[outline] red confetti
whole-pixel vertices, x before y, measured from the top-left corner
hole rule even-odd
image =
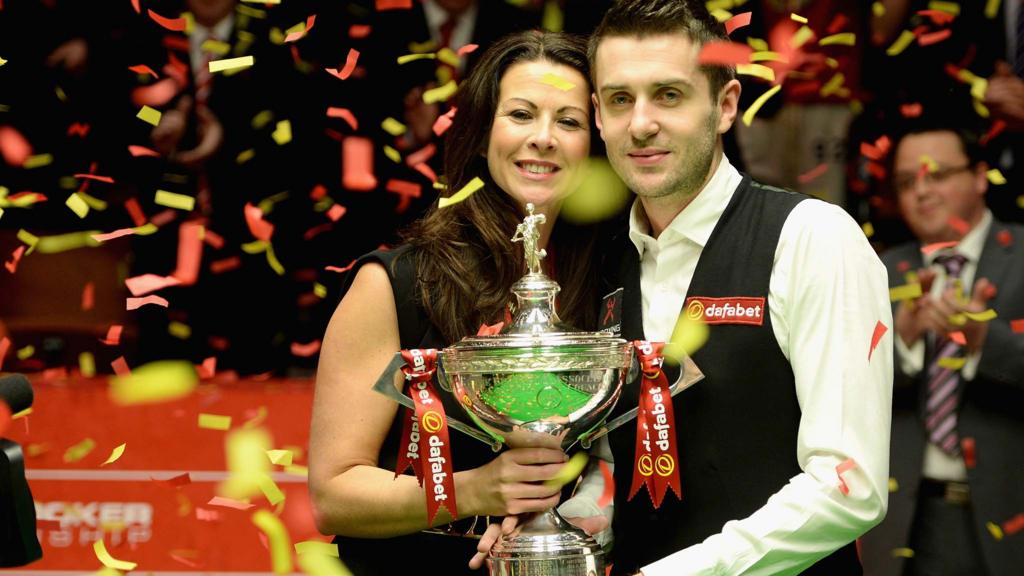
[[[130,154],[134,157],[145,156],[149,156],[158,157],[161,155],[154,150],[143,146],[137,145],[129,145],[128,148]]]
[[[983,146],[986,146],[990,140],[994,138],[1002,132],[1006,127],[1005,121],[1001,119],[997,119],[992,124],[988,132],[979,139],[979,143]]]
[[[207,244],[216,249],[221,249],[224,245],[224,238],[212,230],[205,229],[203,235],[203,239]]]
[[[78,136],[84,138],[88,135],[90,129],[90,125],[86,123],[74,122],[68,128],[66,134],[69,137],[74,136]]]
[[[180,32],[184,32],[187,26],[187,22],[185,18],[167,18],[155,12],[151,9],[147,9],[147,13],[152,20],[162,27],[168,30]]]
[[[371,26],[367,25],[351,25],[349,29],[349,36],[354,39],[359,39],[367,37],[371,31]]]
[[[147,65],[141,64],[132,66],[128,67],[128,69],[134,72],[141,74],[149,74],[154,78],[158,78],[158,74]]]
[[[327,212],[326,214],[329,219],[336,222],[347,212],[347,209],[343,206],[339,204],[334,204]]]
[[[395,212],[402,213],[409,207],[412,198],[417,198],[421,197],[421,186],[415,183],[396,179],[390,179],[386,185],[386,191],[399,194],[401,198]]]
[[[441,136],[451,125],[457,109],[456,107],[452,107],[448,112],[438,117],[438,119],[433,123],[432,130],[436,136]]]
[[[116,376],[127,376],[131,374],[131,371],[124,357],[122,356],[111,362],[111,366]]]
[[[479,45],[475,44],[467,44],[457,49],[456,54],[461,57],[473,52],[479,48]]]
[[[905,273],[910,269],[911,265],[909,261],[904,260],[897,263],[897,271],[901,273]]]
[[[119,345],[123,329],[123,325],[112,325],[108,330],[105,338],[99,341],[107,345]]]
[[[974,437],[965,437],[961,439],[961,450],[966,469],[975,469],[977,461],[976,456],[976,445]]]
[[[229,498],[217,496],[210,500],[207,504],[213,506],[218,506],[236,509],[239,510],[246,510],[254,507],[254,505]]]
[[[286,43],[293,42],[307,35],[314,26],[316,15],[314,14],[307,17],[307,18],[304,30],[293,32],[287,35],[284,41]]]
[[[312,189],[309,196],[312,200],[316,201],[321,199],[326,196],[327,192],[327,188],[322,184],[317,184]]]
[[[103,242],[125,236],[135,234],[136,230],[133,228],[124,228],[109,233],[101,234],[94,234],[90,236],[93,239],[98,242]]]
[[[127,298],[126,309],[129,310],[134,310],[148,304],[152,304],[164,307],[169,307],[169,302],[165,299],[156,295],[151,295],[141,298],[133,298],[131,297]]]
[[[360,52],[350,47],[344,67],[339,71],[333,68],[324,69],[329,73],[342,80],[346,80],[351,75],[355,68]]]
[[[877,346],[881,339],[888,329],[886,325],[880,321],[877,322],[873,332],[869,349],[868,360],[870,362],[873,352]]]
[[[1011,234],[1009,230],[1003,229],[998,232],[996,236],[997,241],[1004,247],[1009,247],[1012,243],[1013,239]]]
[[[923,110],[922,104],[918,103],[908,103],[900,106],[900,114],[906,118],[914,118],[918,117],[922,114]]]
[[[886,179],[887,171],[885,167],[882,163],[872,161],[867,164],[867,169],[871,176],[880,181]]]
[[[244,209],[246,222],[250,231],[255,238],[265,241],[269,241],[274,231],[274,226],[263,219],[263,210],[247,202]]]
[[[928,255],[937,251],[948,248],[954,247],[960,242],[956,241],[950,241],[946,242],[938,242],[926,245],[921,247],[921,251],[924,255]]]
[[[1009,536],[1024,529],[1024,513],[1020,513],[1003,523],[1002,527],[1003,529],[1004,535]]]
[[[1024,318],[1012,320],[1011,319],[1010,324],[1011,330],[1015,333],[1024,333]],[[2,358],[2,347],[0,347],[0,358]]]
[[[140,6],[140,1],[138,0],[130,0],[132,6],[134,10],[137,14],[141,13]]]
[[[493,325],[481,324],[480,328],[478,329],[477,336],[484,336],[495,335],[499,334],[505,323],[504,322],[500,322]]]
[[[952,29],[946,29],[938,31],[924,34],[922,34],[918,38],[918,42],[920,46],[926,46],[938,43],[950,37],[952,33]]]
[[[10,125],[0,126],[0,154],[9,165],[16,166],[21,166],[31,156],[33,151],[31,145],[25,137],[17,130]]]
[[[828,166],[826,163],[822,163],[806,172],[798,176],[798,181],[803,184],[806,184],[811,182],[823,175],[828,170]]]
[[[218,521],[220,518],[220,512],[213,510],[207,510],[203,508],[197,507],[196,510],[196,516],[198,520],[203,521]]]
[[[353,267],[357,260],[352,260],[347,266],[343,267],[329,266],[325,266],[324,270],[340,273],[346,272]]]
[[[836,472],[839,479],[839,490],[845,495],[849,495],[849,488],[842,476],[843,473],[857,466],[855,462],[851,457],[843,462],[836,466]]]
[[[406,157],[405,161],[408,166],[412,166],[428,161],[436,152],[436,146],[434,143],[430,143],[420,149],[410,154]]]
[[[202,363],[196,366],[197,373],[200,379],[208,379],[213,377],[216,372],[216,357],[212,356],[204,359]]]
[[[9,407],[6,402],[0,401],[0,437],[3,437],[11,422],[11,412]]]
[[[432,168],[428,164],[424,163],[419,163],[412,166],[413,169],[420,173],[433,182],[437,182],[438,179],[436,174]]]
[[[350,136],[345,138],[342,144],[343,166],[343,186],[347,189],[355,191],[371,191],[377,186],[377,180],[373,172],[373,142],[367,138],[363,137]]]
[[[22,245],[16,248],[12,254],[11,259],[5,262],[5,267],[11,274],[15,273],[19,262],[23,255],[26,249],[26,245]]]
[[[103,176],[92,174],[84,174],[80,173],[78,174],[74,174],[74,177],[77,178],[93,180],[113,184],[115,180],[111,177],[107,176]]]
[[[948,334],[949,339],[958,344],[962,346],[966,346],[966,339],[964,333],[961,331],[955,331],[957,332],[952,332]]]
[[[132,90],[131,99],[135,105],[140,107],[144,105],[152,107],[161,107],[169,103],[174,97],[178,95],[181,85],[178,80],[171,78],[166,78],[150,85],[137,87]]]
[[[845,28],[848,22],[848,18],[843,14],[840,13],[835,15],[835,16],[826,29],[826,33],[829,35],[833,35],[838,33]]]
[[[211,262],[210,265],[210,271],[214,274],[219,274],[231,270],[239,268],[241,265],[241,259],[237,256],[233,256],[231,257]]]
[[[140,296],[171,286],[181,285],[181,281],[173,277],[166,277],[153,274],[141,274],[143,275],[127,278],[124,283],[133,296]]]
[[[86,311],[93,309],[95,302],[95,287],[92,281],[86,283],[83,289],[81,299],[81,310]]]
[[[723,65],[732,65],[749,63],[753,48],[747,45],[733,42],[717,41],[706,43],[701,50],[698,57],[698,63],[702,65],[714,64]]]
[[[401,9],[412,9],[412,0],[376,0],[375,4],[378,11]]]
[[[926,16],[931,19],[934,24],[941,26],[947,24],[953,21],[955,17],[954,15],[944,11],[932,9],[926,9],[917,11],[918,15]]]
[[[599,459],[599,466],[601,470],[604,483],[604,488],[601,495],[597,501],[598,508],[603,508],[609,505],[613,500],[615,489],[615,483],[613,474],[607,463],[603,459]]]
[[[744,12],[746,13],[737,14],[733,16],[725,22],[725,28],[727,35],[731,35],[734,30],[749,25],[751,21],[752,12]]]
[[[358,121],[349,109],[344,108],[330,107],[327,110],[327,117],[341,118],[345,120],[353,130],[358,130]]]
[[[318,339],[306,344],[301,344],[297,342],[292,342],[290,349],[292,355],[300,357],[310,357],[316,354],[321,349],[321,340]]]
[[[953,215],[948,219],[947,224],[962,237],[970,231],[970,224],[957,216]]]
[[[0,339],[0,368],[2,368],[4,358],[11,345],[11,340],[5,336]]]
[[[170,488],[174,488],[190,484],[191,482],[190,474],[187,472],[165,479],[160,479],[152,478],[150,479],[159,485]]]

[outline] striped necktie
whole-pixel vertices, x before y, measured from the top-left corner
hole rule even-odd
[[[959,371],[962,365],[965,352],[962,346],[946,336],[938,337],[928,369],[925,420],[925,427],[930,441],[952,457],[959,454],[959,437],[957,429],[957,418],[961,379]],[[959,279],[967,258],[959,254],[938,256],[934,262],[944,266],[947,276],[947,285]]]

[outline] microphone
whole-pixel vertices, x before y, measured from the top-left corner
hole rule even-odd
[[[42,557],[42,550],[36,534],[36,519],[34,501],[25,476],[23,453],[20,445],[8,439],[0,438],[0,553],[0,567],[12,567],[23,566]],[[0,376],[0,402],[6,403],[13,415],[30,407],[34,399],[32,387],[25,376],[18,374]]]

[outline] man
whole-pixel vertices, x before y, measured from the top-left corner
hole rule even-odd
[[[978,143],[969,133],[953,126],[922,121],[895,140],[893,181],[902,215],[917,239],[883,254],[891,286],[920,283],[924,295],[896,302],[894,316],[897,363],[891,454],[893,489],[888,519],[863,539],[864,560],[870,574],[1008,574],[1018,572],[1024,560],[1024,545],[1016,535],[1001,541],[985,527],[988,522],[1000,528],[1024,509],[1024,457],[1020,448],[1024,440],[1024,388],[1024,332],[1010,328],[1014,319],[1024,318],[1024,227],[996,221],[985,205],[988,165],[980,159]],[[990,320],[958,314],[984,312],[991,308],[998,316]]]
[[[892,326],[884,270],[855,222],[834,205],[756,183],[736,171],[722,152],[722,136],[735,120],[741,87],[729,68],[698,65],[700,50],[707,42],[727,40],[723,29],[699,1],[622,0],[614,4],[590,40],[597,123],[613,167],[638,197],[611,253],[609,291],[622,287],[621,332],[626,339],[669,340],[682,310],[710,324],[710,338],[692,358],[707,377],[674,397],[682,498],[669,493],[658,510],[643,494],[629,499],[634,466],[635,433],[624,426],[609,436],[615,460],[614,574],[770,574],[808,572],[834,575],[861,573],[852,541],[883,518],[886,508],[892,367],[887,332]],[[638,385],[626,386],[617,411],[637,406]],[[752,308],[751,316],[706,314],[716,303],[720,309]]]

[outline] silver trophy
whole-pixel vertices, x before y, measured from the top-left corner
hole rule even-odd
[[[448,426],[488,444],[497,452],[503,443],[512,447],[551,446],[553,435],[567,452],[578,442],[587,449],[593,441],[635,417],[636,408],[606,423],[621,393],[623,383],[638,371],[632,355],[632,344],[608,332],[578,332],[562,323],[555,312],[555,298],[560,286],[541,271],[540,262],[547,253],[536,247],[545,215],[533,213],[533,204],[527,204],[528,214],[511,240],[523,242],[528,271],[511,289],[516,298],[513,321],[497,335],[468,337],[438,353],[438,379],[442,390],[455,395],[472,425],[448,415]],[[604,552],[594,539],[552,510],[530,516],[513,534],[502,536],[492,549],[487,561],[491,576],[604,576]],[[374,386],[376,390],[413,409],[413,401],[396,389],[393,376],[404,362],[399,352]],[[684,365],[684,377],[672,386],[673,395],[701,377],[691,361]]]

